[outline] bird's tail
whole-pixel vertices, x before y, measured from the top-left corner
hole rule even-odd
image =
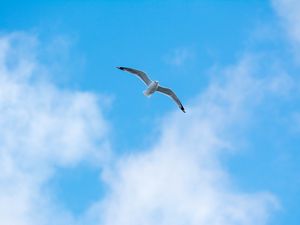
[[[143,94],[147,97],[151,97],[151,94],[147,91],[149,90],[145,90],[144,92],[143,90]]]

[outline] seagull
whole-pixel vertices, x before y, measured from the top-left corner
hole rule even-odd
[[[133,74],[137,76],[146,84],[148,88],[143,92],[145,96],[150,97],[153,93],[157,91],[162,93],[172,98],[183,112],[185,113],[185,110],[182,104],[176,95],[171,89],[164,87],[160,86],[158,81],[153,81],[148,77],[146,73],[143,72],[132,68],[124,67],[115,67],[123,71],[126,71]]]

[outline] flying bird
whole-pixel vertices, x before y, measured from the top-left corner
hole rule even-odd
[[[185,110],[182,104],[176,95],[171,89],[164,87],[160,86],[158,81],[152,81],[147,75],[147,74],[141,71],[135,69],[124,67],[115,67],[121,70],[126,71],[133,74],[137,76],[146,84],[148,88],[143,92],[145,96],[149,97],[150,96],[155,92],[157,91],[162,93],[172,98],[183,112],[185,113]]]

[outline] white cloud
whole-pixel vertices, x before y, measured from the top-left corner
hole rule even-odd
[[[180,47],[173,50],[168,54],[164,57],[165,62],[166,62],[171,65],[176,66],[182,66],[186,64],[188,60],[190,60],[194,58],[194,53],[190,48],[184,47]]]
[[[246,193],[240,190],[221,163],[220,157],[233,149],[238,150],[241,127],[246,125],[252,109],[258,104],[267,92],[274,89],[273,85],[266,85],[269,81],[257,78],[253,60],[247,57],[234,66],[218,72],[219,76],[213,80],[207,91],[194,100],[186,115],[179,112],[171,113],[161,121],[161,136],[147,150],[117,160],[116,164],[109,165],[104,171],[103,179],[111,189],[103,200],[96,199],[84,215],[74,216],[66,209],[62,209],[47,193],[46,183],[59,167],[68,167],[83,161],[95,160],[99,163],[104,160],[109,151],[107,136],[108,123],[104,119],[97,103],[97,97],[93,94],[58,89],[54,85],[39,78],[40,66],[34,54],[36,39],[22,34],[15,34],[0,38],[0,205],[0,220],[3,225],[67,224],[140,225],[190,224],[259,225],[267,224],[270,215],[277,204],[276,198],[268,192]],[[275,80],[275,84],[275,90],[279,89]]]
[[[56,168],[74,165],[85,160],[95,160],[99,163],[107,157],[109,152],[107,136],[108,125],[104,119],[97,103],[97,98],[94,94],[57,89],[53,84],[44,80],[45,67],[39,64],[35,57],[37,41],[33,36],[20,33],[15,33],[8,35],[1,35],[0,40],[0,144],[0,216],[1,224],[6,225],[63,224],[67,217],[58,215],[64,213],[57,210],[49,195],[47,197],[47,190],[44,186],[46,182],[53,174]],[[54,216],[55,222],[48,220]]]
[[[235,66],[226,70],[219,75],[226,77],[220,83],[220,76],[211,85],[206,92],[196,99],[191,107],[187,107],[188,111],[187,116],[179,112],[170,115],[162,123],[162,135],[147,151],[121,159],[114,172],[108,173],[105,180],[110,184],[112,191],[105,201],[96,205],[93,212],[98,213],[104,209],[104,225],[115,225],[119,224],[128,225],[142,224],[147,225],[187,224],[191,225],[212,224],[222,224],[226,225],[241,224],[267,224],[271,211],[278,206],[275,197],[268,192],[256,193],[244,193],[235,186],[230,175],[220,164],[220,157],[233,148],[239,148],[239,143],[236,139],[236,134],[240,131],[239,127],[246,122],[252,108],[257,104],[268,89],[265,80],[254,79],[251,60],[245,59]]]
[[[297,0],[272,0],[273,6],[276,11],[282,19],[282,22],[283,26],[292,42],[293,42],[293,46],[296,53],[297,54],[299,54],[300,48],[300,29],[299,25],[300,17],[300,2]]]

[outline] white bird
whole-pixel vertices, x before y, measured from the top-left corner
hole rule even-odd
[[[176,95],[171,89],[164,87],[160,86],[158,81],[153,81],[150,79],[149,78],[146,73],[143,72],[135,69],[124,67],[115,67],[121,70],[126,71],[135,75],[139,77],[148,87],[144,92],[143,92],[145,96],[149,97],[150,96],[155,92],[157,91],[162,93],[172,98],[183,112],[185,113],[185,110],[182,104]]]

